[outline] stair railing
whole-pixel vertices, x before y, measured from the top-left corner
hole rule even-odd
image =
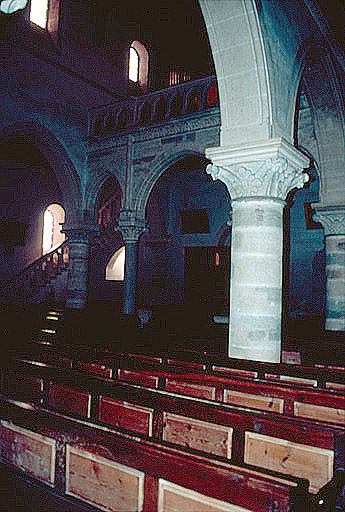
[[[32,302],[43,288],[48,288],[50,283],[60,274],[68,269],[69,256],[68,241],[66,241],[48,253],[43,255],[10,279],[4,282],[0,287],[0,301],[19,302]]]

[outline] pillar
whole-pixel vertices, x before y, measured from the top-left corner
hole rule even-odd
[[[67,283],[66,307],[80,310],[85,308],[87,304],[88,294],[89,264],[90,242],[95,231],[86,226],[81,226],[77,227],[63,227],[62,232],[66,234],[68,238],[69,256]]]
[[[133,315],[135,312],[137,273],[138,241],[141,235],[145,230],[145,220],[141,217],[136,216],[135,213],[129,210],[121,210],[120,217],[118,223],[118,228],[122,233],[125,244],[125,263],[124,284],[122,304],[122,312],[127,315]]]
[[[284,140],[279,138],[245,147],[215,148],[207,150],[207,155],[213,162],[207,169],[214,179],[219,179],[225,183],[231,196],[232,212],[232,224],[230,290],[229,347],[228,353],[229,357],[274,362],[280,362],[281,354],[283,241],[283,213],[286,195],[292,190],[301,187],[308,179],[308,175],[302,171],[310,163],[308,159]]]
[[[325,231],[326,265],[326,307],[325,330],[332,331],[345,331],[345,206],[337,206],[325,207],[318,205],[313,205],[316,211],[313,218],[321,223]]]

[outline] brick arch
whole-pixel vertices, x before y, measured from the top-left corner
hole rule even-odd
[[[59,188],[61,192],[66,212],[66,222],[71,223],[78,221],[82,210],[82,198],[80,178],[73,163],[67,153],[65,148],[52,132],[39,123],[27,122],[12,124],[3,128],[0,133],[0,143],[4,143],[9,142],[15,139],[23,139],[27,144],[31,144],[39,150],[49,164],[56,178]]]
[[[205,162],[205,168],[208,161],[203,153],[192,151],[184,151],[182,152],[173,153],[167,156],[165,155],[161,158],[152,170],[147,176],[136,199],[134,209],[143,217],[145,217],[146,208],[152,191],[155,186],[163,174],[173,166],[189,157],[198,157]]]

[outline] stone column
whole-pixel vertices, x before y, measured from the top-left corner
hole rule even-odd
[[[314,219],[320,222],[324,228],[325,234],[326,260],[326,307],[325,330],[334,331],[345,331],[345,206],[340,206],[325,207],[314,204],[313,206],[316,211],[314,215]]]
[[[141,235],[145,230],[145,220],[141,217],[137,217],[134,212],[127,210],[121,210],[120,217],[118,223],[118,228],[122,233],[125,244],[125,265],[124,284],[122,304],[122,312],[127,315],[133,315],[135,312],[136,288],[137,280],[137,256],[138,241]]]
[[[88,226],[69,227],[67,226],[61,230],[68,236],[69,257],[68,266],[67,287],[66,308],[82,310],[86,307],[88,295],[88,281],[90,242],[95,232],[96,228],[93,229]]]
[[[292,146],[281,139],[273,139],[269,141],[245,147],[212,149],[207,151],[207,155],[213,162],[207,169],[214,179],[219,179],[227,185],[232,201],[232,229],[230,287],[229,357],[241,358],[271,362],[280,362],[281,348],[283,242],[283,210],[288,192],[303,185],[308,179],[308,175],[302,172],[304,167],[308,166],[309,160]]]

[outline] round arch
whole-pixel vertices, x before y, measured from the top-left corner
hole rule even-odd
[[[90,219],[95,221],[97,218],[98,199],[101,192],[106,183],[109,179],[113,179],[117,184],[119,190],[121,194],[121,201],[123,201],[124,193],[123,187],[115,175],[109,172],[103,170],[99,170],[93,177],[93,179],[88,182],[85,193],[85,207],[87,212]]]
[[[205,22],[216,71],[219,95],[221,122],[221,146],[225,147],[260,140],[265,140],[271,137],[272,119],[271,88],[262,31],[260,24],[255,0],[237,1],[229,1],[199,0],[200,5]]]
[[[22,139],[27,143],[31,144],[37,148],[42,154],[50,165],[53,171],[62,194],[67,219],[65,220],[70,223],[77,222],[80,216],[82,201],[81,185],[79,176],[73,163],[67,153],[64,147],[50,130],[38,123],[28,122],[16,123],[3,128],[0,133],[0,143],[4,143],[9,142],[14,139]]]
[[[157,163],[152,170],[147,176],[141,187],[134,206],[135,211],[142,214],[144,217],[149,198],[153,189],[161,177],[169,168],[186,159],[192,157],[200,158],[200,160],[206,168],[207,165],[210,161],[201,153],[193,151],[184,151],[182,152],[176,153],[166,156],[164,155]]]
[[[303,57],[300,61],[299,78],[299,88],[296,95],[295,112],[295,143],[300,147],[298,136],[300,127],[298,114],[301,95],[303,94],[310,110],[310,114],[317,145],[317,155],[312,155],[320,178],[320,200],[326,202],[343,202],[342,197],[338,196],[342,191],[338,181],[334,188],[330,185],[334,180],[335,175],[341,176],[343,172],[343,163],[345,159],[345,112],[340,85],[330,53],[325,45],[312,45],[311,41],[303,49]]]

